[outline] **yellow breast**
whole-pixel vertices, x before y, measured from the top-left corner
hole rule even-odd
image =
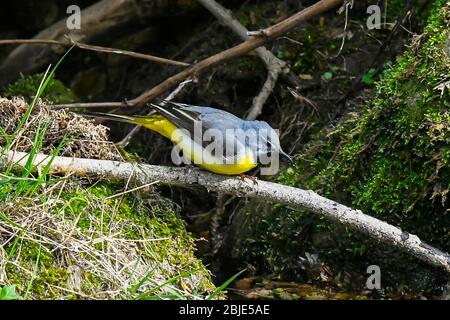
[[[229,175],[235,175],[244,173],[256,167],[258,165],[253,160],[253,156],[246,155],[238,163],[234,164],[224,164],[206,163],[204,162],[198,166],[204,169],[215,173]]]
[[[254,159],[253,154],[247,154],[242,156],[237,163],[232,163],[228,164],[218,163],[203,156],[202,151],[198,148],[192,147],[192,143],[186,143],[181,140],[178,135],[173,133],[177,130],[176,126],[160,114],[156,114],[149,117],[143,118],[139,118],[137,123],[151,130],[159,133],[173,142],[178,145],[183,152],[184,156],[203,169],[219,174],[230,175],[235,175],[244,173],[256,167],[257,163]]]

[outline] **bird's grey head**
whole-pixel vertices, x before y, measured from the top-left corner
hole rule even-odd
[[[267,122],[263,121],[256,121],[246,121],[244,127],[248,136],[245,141],[246,147],[249,147],[256,152],[259,159],[264,159],[271,158],[275,156],[279,156],[281,160],[286,160],[292,163],[292,158],[282,150],[280,143],[279,136],[276,130],[271,127]],[[255,141],[257,147],[255,151],[249,144],[255,145]]]

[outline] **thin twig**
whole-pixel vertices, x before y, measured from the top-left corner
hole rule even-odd
[[[121,108],[125,107],[130,106],[127,102],[128,101],[124,101],[122,102],[98,102],[80,103],[64,104],[52,105],[48,105],[49,108],[54,109],[62,109],[69,108],[73,109],[80,108]]]
[[[346,1],[339,11],[339,13],[341,13],[340,11],[344,10],[345,7],[345,22],[344,29],[343,33],[342,40],[338,53],[333,57],[333,59],[337,58],[341,53],[343,49],[345,44],[345,40],[347,36],[348,21],[349,13],[349,8],[352,9],[354,4],[354,0],[346,0]]]
[[[267,78],[259,94],[253,99],[253,103],[251,108],[250,108],[246,117],[245,116],[246,120],[255,120],[262,112],[263,107],[268,98],[272,92],[277,82],[279,76],[282,71],[282,68],[270,68],[268,72]]]
[[[67,41],[63,41],[40,39],[6,39],[4,40],[0,40],[0,45],[19,45],[23,44],[36,45],[54,45],[70,47],[74,45],[75,46],[81,49],[99,52],[118,54],[127,56],[135,58],[159,63],[164,64],[185,67],[191,66],[189,63],[177,61],[151,55],[125,50],[107,47],[98,46],[81,43],[70,39]]]
[[[142,127],[137,125],[133,127],[133,128],[122,140],[116,143],[116,145],[123,147],[127,146],[133,137],[140,131]],[[169,94],[160,104],[163,105],[166,103],[163,101],[170,101],[174,99],[185,86],[189,83],[193,81],[192,79],[188,79],[180,83],[178,87]],[[149,116],[156,112],[153,110],[146,115]]]
[[[159,181],[153,181],[153,182],[143,185],[140,186],[132,189],[109,196],[103,199],[104,200],[110,199],[127,194],[131,192],[133,192],[141,189],[146,188],[152,185],[159,183]]]

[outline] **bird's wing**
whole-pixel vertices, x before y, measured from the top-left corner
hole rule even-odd
[[[153,104],[151,106],[158,112],[165,117],[179,129],[186,129],[192,138],[197,138],[197,141],[201,141],[204,148],[211,144],[211,141],[204,141],[205,134],[208,130],[213,129],[217,130],[216,133],[220,133],[222,136],[224,145],[223,146],[226,151],[227,139],[231,139],[231,135],[226,133],[226,129],[239,129],[242,120],[228,112],[218,109],[207,107],[202,107],[178,103],[169,101],[165,101],[165,105],[161,106]]]
[[[195,125],[200,123],[202,114],[198,113],[187,110],[186,109],[185,105],[184,105],[168,101],[162,106],[151,103],[151,107],[165,117],[171,122],[179,129],[184,129],[188,130],[191,135],[194,133],[194,129]]]

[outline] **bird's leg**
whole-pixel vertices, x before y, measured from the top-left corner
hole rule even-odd
[[[243,174],[239,174],[239,177],[241,181],[245,181],[245,179],[248,179],[252,181],[254,185],[255,184],[258,184],[258,180],[256,176],[251,176]]]
[[[187,175],[188,175],[196,168],[193,164],[189,163],[188,163],[186,164],[185,164],[183,168],[186,174]]]

